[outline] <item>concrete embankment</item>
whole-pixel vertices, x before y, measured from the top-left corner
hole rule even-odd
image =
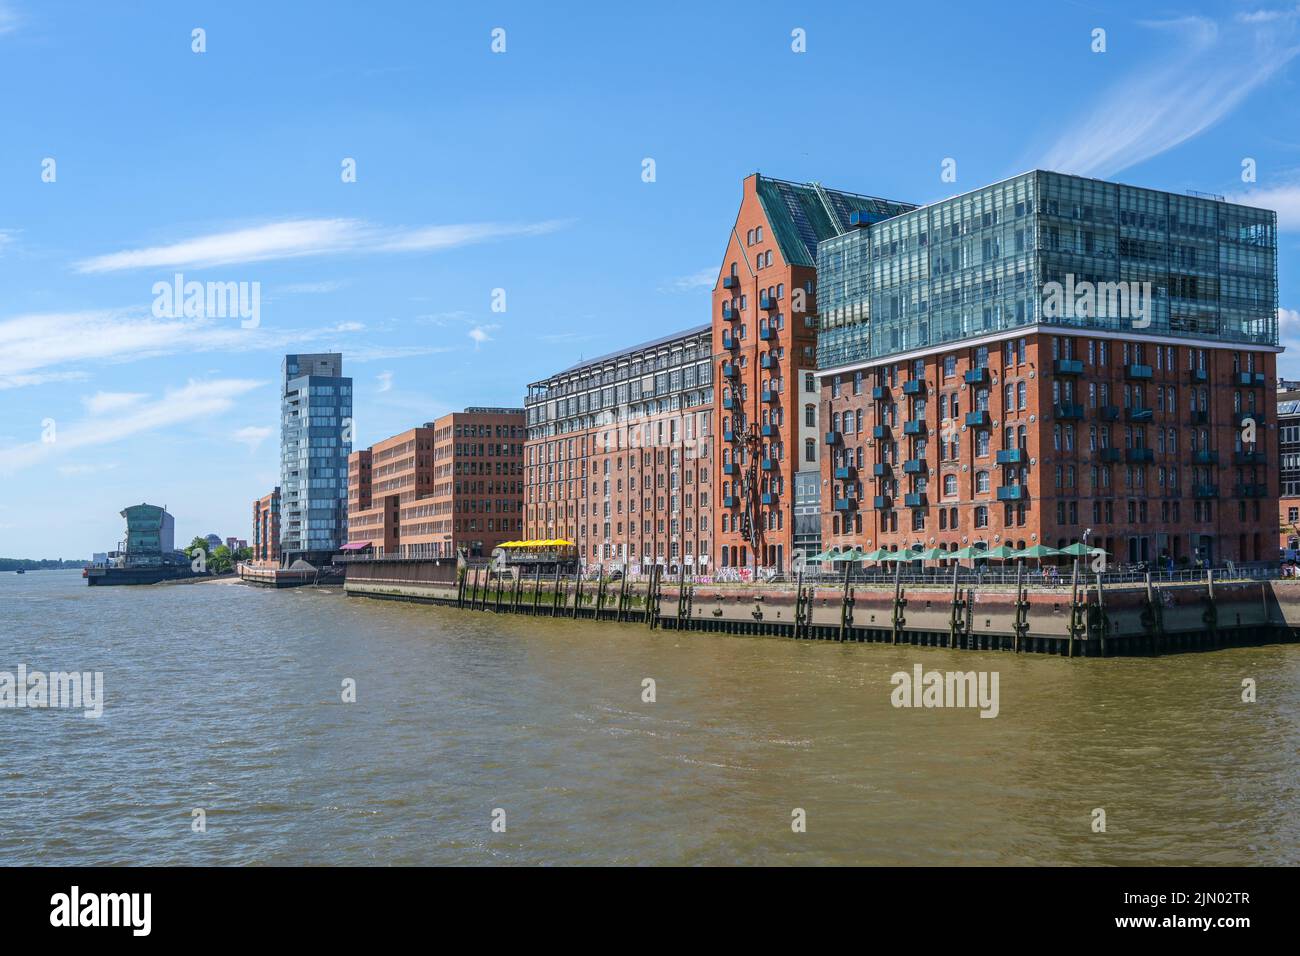
[[[1136,655],[1294,641],[1300,638],[1300,582],[1289,580],[1214,580],[1109,584],[1094,582],[1051,587],[1023,584],[985,584],[972,580],[928,584],[829,582],[765,585],[693,584],[655,574],[647,580],[593,580],[555,574],[529,576],[470,567],[459,574],[454,560],[381,559],[349,564],[344,590],[351,596],[434,603],[470,610],[604,620],[675,629],[789,637],[797,639],[870,642],[1082,656]]]

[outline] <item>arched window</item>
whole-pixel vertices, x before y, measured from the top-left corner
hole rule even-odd
[[[988,471],[979,471],[976,475],[976,491],[979,493],[988,493],[990,486],[990,476]]]
[[[957,495],[957,479],[956,475],[949,474],[944,476],[943,483],[943,493],[946,498]]]

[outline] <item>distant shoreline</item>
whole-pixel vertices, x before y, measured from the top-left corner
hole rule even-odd
[[[11,572],[21,569],[26,571],[47,570],[79,570],[89,563],[89,559],[30,559],[0,558],[0,573]]]

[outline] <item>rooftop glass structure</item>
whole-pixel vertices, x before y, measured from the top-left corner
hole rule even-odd
[[[1031,325],[1050,325],[1277,346],[1276,213],[1203,195],[1184,195],[1037,170],[826,239],[818,244],[819,369],[833,368]],[[1151,285],[1145,314],[1105,307],[1053,309],[1050,282],[1068,290],[1119,282]]]

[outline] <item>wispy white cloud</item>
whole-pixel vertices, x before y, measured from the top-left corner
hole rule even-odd
[[[475,350],[487,341],[492,341],[492,337],[491,333],[498,329],[500,325],[494,324],[481,324],[473,326],[466,335],[475,343]]]
[[[492,223],[457,224],[411,228],[381,228],[357,219],[301,219],[267,223],[239,230],[202,235],[163,245],[125,250],[89,258],[76,264],[78,272],[99,273],[138,269],[202,268],[354,252],[364,253],[434,251],[507,238],[542,235],[562,228],[567,222],[558,220],[520,224]]]
[[[1300,379],[1300,310],[1279,308],[1278,313],[1279,334],[1280,344],[1287,350],[1278,356],[1278,376],[1290,379]]]
[[[328,281],[300,283],[293,283],[280,287],[277,291],[286,294],[327,294],[344,288],[347,283],[342,280],[332,280]]]
[[[92,463],[60,466],[56,469],[61,476],[83,476],[112,470],[118,468],[118,462],[105,462],[103,463]]]
[[[1264,9],[1240,12],[1235,16],[1238,21],[1249,24],[1263,24],[1295,19],[1300,16],[1300,7],[1286,9]]]
[[[0,0],[0,36],[10,33],[16,30],[20,24],[20,18],[9,3]]]
[[[1294,181],[1262,188],[1254,188],[1229,194],[1226,198],[1231,202],[1260,207],[1276,211],[1278,215],[1278,229],[1285,231],[1300,231],[1300,177],[1296,177]]]
[[[686,292],[713,287],[717,280],[718,269],[710,267],[702,269],[693,273],[672,279],[660,286],[660,291],[669,292]]]
[[[378,382],[377,391],[381,393],[391,391],[393,384],[393,373],[390,371],[381,371],[376,377]]]
[[[213,351],[280,350],[310,344],[338,344],[339,338],[354,330],[347,324],[315,329],[243,329],[236,323],[215,320],[157,319],[141,310],[122,309],[64,313],[34,313],[0,321],[0,390],[83,377],[83,371],[60,367],[89,362],[123,362],[174,354]],[[366,352],[365,347],[349,351],[349,358]]]
[[[92,395],[83,397],[82,402],[90,414],[97,415],[124,409],[148,397],[146,393],[109,392],[100,391]]]
[[[11,245],[16,240],[16,231],[8,229],[0,229],[0,255],[3,255],[7,246]]]
[[[255,452],[259,446],[274,434],[273,428],[266,426],[246,426],[235,431],[232,436],[234,441],[248,446],[250,453]]]
[[[1238,21],[1224,28],[1206,17],[1190,16],[1170,20],[1144,22],[1144,26],[1174,35],[1180,49],[1109,89],[1085,115],[1071,122],[1035,165],[1071,174],[1108,176],[1182,144],[1218,123],[1300,53],[1289,24]]]
[[[62,456],[79,449],[109,445],[131,437],[205,418],[220,416],[233,410],[241,396],[268,383],[246,379],[221,379],[206,381],[191,381],[181,388],[171,389],[154,401],[135,404],[119,416],[95,416],[67,425],[57,423],[53,441],[34,441],[0,448],[0,473],[8,474],[40,464],[52,457]]]

